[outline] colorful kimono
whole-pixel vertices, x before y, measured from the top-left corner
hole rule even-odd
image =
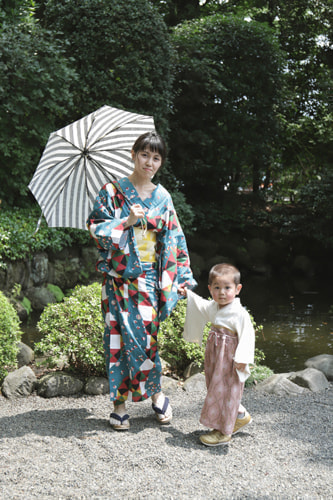
[[[159,325],[171,312],[178,300],[177,288],[179,283],[186,283],[191,288],[196,284],[191,272],[186,242],[177,217],[170,194],[159,184],[150,196],[143,201],[128,178],[124,178],[105,185],[97,196],[93,210],[88,219],[88,225],[91,235],[96,241],[100,256],[96,268],[105,275],[102,290],[102,311],[105,323],[104,340],[104,349],[110,388],[110,399],[121,402],[128,400],[136,402],[141,401],[160,391],[161,365],[157,349],[157,336]],[[139,203],[145,209],[146,215],[143,226],[156,240],[154,255],[146,261],[142,261],[134,227],[125,228],[131,205]],[[142,222],[138,221],[136,226],[141,227]]]

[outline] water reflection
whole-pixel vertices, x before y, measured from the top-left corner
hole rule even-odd
[[[305,360],[313,356],[324,353],[333,354],[333,315],[330,311],[330,307],[333,306],[333,300],[328,286],[314,280],[300,280],[288,281],[278,278],[271,280],[263,280],[256,277],[247,279],[242,292],[242,301],[252,312],[258,324],[263,324],[263,335],[257,339],[257,346],[264,351],[266,357],[265,362],[274,372],[279,373],[303,369]]]

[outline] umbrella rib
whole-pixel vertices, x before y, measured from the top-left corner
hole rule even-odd
[[[89,161],[92,163],[104,174],[105,178],[110,180],[110,176],[112,175],[100,162],[95,159],[91,157],[90,156]],[[89,173],[89,169],[86,160],[84,163],[84,168],[86,173],[85,178],[86,185],[87,191],[88,192],[87,180],[88,176],[87,173]],[[116,180],[115,176],[113,176],[113,180]]]

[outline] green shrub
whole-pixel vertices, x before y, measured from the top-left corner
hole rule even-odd
[[[159,350],[160,355],[171,367],[179,373],[182,373],[185,369],[192,361],[196,361],[198,364],[202,364],[204,360],[204,348],[195,343],[187,342],[182,336],[186,313],[186,300],[180,300],[170,316],[164,321],[160,325],[158,340]],[[206,337],[208,332],[206,327],[205,331]]]
[[[77,286],[72,295],[65,298],[62,303],[48,305],[44,310],[36,327],[43,336],[41,341],[35,344],[35,352],[47,356],[47,364],[65,355],[68,359],[70,368],[85,375],[105,375],[105,365],[103,349],[103,332],[104,328],[100,306],[101,287],[98,282],[88,286]]]
[[[36,353],[46,355],[48,364],[61,357],[66,356],[72,369],[86,375],[105,375],[105,367],[102,338],[104,328],[100,306],[100,298],[101,292],[99,282],[88,286],[77,286],[70,297],[66,297],[62,303],[49,305],[44,309],[37,327],[43,337],[41,341],[35,345]],[[187,366],[193,361],[202,364],[204,360],[205,344],[209,330],[209,324],[205,327],[203,339],[203,346],[185,341],[182,335],[186,312],[186,300],[180,300],[171,315],[160,326],[158,341],[160,355],[169,364],[176,373],[181,375]],[[263,379],[270,369],[258,365],[265,357],[263,352],[256,349],[255,363],[249,384]],[[262,328],[253,322],[257,333]]]
[[[77,244],[82,246],[90,244],[90,236],[88,231],[68,228],[49,228],[44,219],[37,234],[36,227],[41,211],[37,206],[33,208],[25,209],[13,208],[9,210],[1,209],[0,232],[0,268],[5,268],[7,260],[12,261],[21,260],[29,257],[32,253],[46,251],[60,252],[64,248]]]
[[[57,302],[62,302],[62,301],[65,296],[61,289],[57,285],[49,284],[48,283],[47,288],[54,296]]]
[[[8,373],[8,368],[15,368],[17,364],[18,342],[20,341],[22,333],[19,326],[20,322],[17,314],[13,306],[2,292],[0,290],[0,381],[1,383]]]
[[[274,374],[272,370],[269,367],[261,365],[255,364],[251,369],[251,374],[249,378],[247,379],[245,384],[246,386],[250,386],[258,383],[273,375]]]

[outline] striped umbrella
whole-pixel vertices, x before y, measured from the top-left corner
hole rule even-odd
[[[129,112],[108,106],[103,106],[98,110],[75,122],[55,132],[51,133],[42,156],[33,177],[28,186],[41,207],[49,227],[68,227],[86,229],[86,220],[91,210],[96,196],[102,186],[106,183],[129,175],[133,170],[134,166],[131,157],[131,149],[138,136],[144,133],[155,129],[152,117]]]

